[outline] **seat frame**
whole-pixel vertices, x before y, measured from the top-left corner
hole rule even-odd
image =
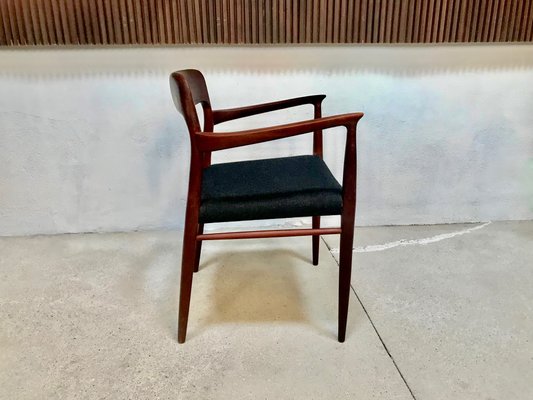
[[[312,265],[318,265],[320,235],[333,234],[340,234],[338,326],[338,342],[344,342],[345,338],[351,280],[352,258],[356,200],[356,178],[357,172],[356,149],[356,129],[358,121],[363,117],[363,113],[352,113],[322,118],[321,106],[326,95],[314,95],[230,109],[213,110],[204,78],[200,71],[190,69],[173,72],[170,76],[171,91],[175,106],[184,118],[189,132],[191,148],[190,170],[183,242],[180,296],[178,324],[178,343],[184,343],[186,338],[193,274],[198,271],[203,240],[242,239],[299,236],[312,236]],[[341,226],[337,228],[320,228],[320,216],[312,216],[312,228],[231,232],[204,234],[204,224],[198,222],[201,198],[202,170],[211,165],[211,154],[215,151],[270,141],[313,132],[313,155],[323,158],[323,130],[334,127],[346,127],[346,140],[343,169]],[[314,119],[310,120],[258,129],[234,132],[214,132],[214,126],[220,123],[263,113],[295,107],[303,105],[314,105]],[[200,125],[196,108],[196,104],[201,104],[204,116],[203,131]]]

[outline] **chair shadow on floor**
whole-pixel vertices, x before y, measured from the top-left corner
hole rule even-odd
[[[295,249],[289,248],[295,239],[288,239],[276,246],[265,248],[261,241],[217,242],[205,243],[198,273],[194,273],[189,326],[189,339],[194,340],[224,324],[261,325],[272,327],[279,325],[298,325],[329,339],[335,339],[337,321],[338,268],[335,262],[327,262],[325,258],[330,256],[322,245],[322,262],[317,266],[312,266],[310,254],[307,258],[305,251],[312,248],[300,245]],[[153,243],[145,253],[132,259],[129,267],[125,270],[118,288],[121,297],[125,298],[129,308],[123,312],[139,313],[150,319],[154,325],[159,327],[163,335],[176,340],[181,251],[181,242],[169,238]],[[348,323],[353,326],[354,322],[353,314]]]
[[[194,275],[189,326],[189,339],[193,339],[218,325],[231,323],[252,324],[297,324],[304,325],[328,337],[335,338],[336,320],[337,273],[326,273],[316,270],[324,266],[313,266],[310,259],[305,257],[299,252],[288,249],[225,251],[209,252],[207,243],[205,255],[200,264],[199,272]],[[328,301],[324,302],[322,296],[329,296]],[[325,274],[330,277],[324,283]],[[218,250],[223,246],[215,245]]]

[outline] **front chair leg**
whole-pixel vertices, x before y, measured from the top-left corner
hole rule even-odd
[[[313,235],[312,238],[312,261],[314,266],[318,265],[319,259],[319,249],[320,235]],[[313,216],[312,219],[312,228],[315,229],[319,229],[320,227],[320,216]]]
[[[353,252],[354,222],[354,217],[349,215],[343,215],[341,223],[340,248],[339,261],[339,294],[338,317],[338,342],[344,342],[345,338],[347,321],[349,301],[351,286],[352,256]]]

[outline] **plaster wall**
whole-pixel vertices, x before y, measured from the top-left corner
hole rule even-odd
[[[357,111],[366,112],[359,126],[358,225],[426,224],[475,221],[532,219],[533,211],[533,45],[451,46],[214,47],[0,50],[0,235],[180,228],[183,224],[190,147],[182,120],[173,107],[168,88],[168,75],[173,70],[190,67],[204,70],[215,109],[317,93],[328,94],[323,107],[324,115]],[[222,152],[214,157],[214,162],[309,153],[311,149],[311,136],[307,136]],[[220,131],[270,125],[312,117],[310,106],[220,125]],[[325,157],[336,176],[341,180],[344,132],[338,129],[325,134]]]

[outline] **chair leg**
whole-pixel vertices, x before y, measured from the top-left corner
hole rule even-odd
[[[184,233],[182,259],[181,281],[180,292],[179,316],[178,321],[178,343],[184,343],[186,338],[187,327],[193,276],[197,251],[197,243],[196,239],[197,227],[196,221],[186,223]]]
[[[196,255],[194,268],[194,272],[198,272],[201,255],[202,241],[197,241],[196,246]],[[204,226],[204,224],[199,224],[198,227],[198,234],[203,234]]]
[[[341,223],[340,248],[339,261],[339,291],[338,326],[338,341],[343,343],[345,339],[349,302],[349,298],[351,287],[352,256],[353,252],[354,220],[354,214],[350,215],[343,215]]]
[[[320,235],[313,235],[312,238],[312,261],[314,266],[318,265],[319,259],[319,249]],[[319,229],[320,227],[320,216],[313,216],[312,219],[312,228],[315,229]]]

